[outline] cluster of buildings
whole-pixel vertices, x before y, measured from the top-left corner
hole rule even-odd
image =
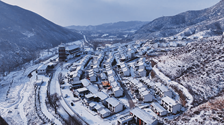
[[[82,88],[75,89],[73,90],[74,96],[76,96],[80,98],[85,106],[91,110],[97,112],[97,115],[98,113],[100,117],[104,118],[122,111],[124,109],[124,105],[119,100],[114,97],[110,96],[106,93],[102,91],[100,91],[99,87],[95,84],[91,83],[88,79],[85,79],[81,80],[82,84]]]
[[[94,54],[88,55],[82,58],[78,64],[74,63],[70,68],[70,73],[68,73],[69,82],[71,83],[71,91],[73,92],[74,96],[79,98],[86,107],[90,110],[97,113],[102,119],[120,112],[124,110],[124,104],[118,99],[124,96],[124,91],[128,91],[131,90],[131,92],[137,100],[143,104],[147,104],[150,111],[145,110],[137,107],[130,109],[129,113],[118,118],[118,124],[124,125],[133,123],[141,125],[155,125],[159,123],[158,119],[154,116],[157,114],[159,116],[165,116],[168,114],[175,114],[179,112],[181,108],[181,104],[172,98],[173,94],[169,88],[163,84],[150,81],[150,73],[152,68],[151,63],[146,60],[143,56],[151,49],[145,46],[146,41],[139,41],[123,44],[119,44],[108,47],[102,48],[104,47],[97,48],[97,50]],[[131,88],[132,89],[123,90],[121,86],[123,77],[126,77]],[[61,47],[61,56],[64,51]],[[67,52],[71,53],[74,51],[67,51]],[[60,50],[59,52],[59,59],[60,57]]]

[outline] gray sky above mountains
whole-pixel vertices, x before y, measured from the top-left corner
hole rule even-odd
[[[1,0],[7,3],[12,5],[16,5],[34,12],[53,22],[62,26],[77,25],[95,25],[99,24],[106,23],[121,21],[151,21],[158,17],[165,16],[171,16],[189,10],[198,10],[210,7],[214,5],[221,0]]]

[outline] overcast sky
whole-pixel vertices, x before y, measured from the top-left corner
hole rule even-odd
[[[105,23],[121,21],[149,21],[153,20],[158,17],[163,16],[170,16],[189,10],[198,10],[210,7],[214,5],[221,0],[1,0],[9,4],[16,5],[21,7],[32,11],[40,15],[53,22],[62,26],[77,25],[95,25]]]

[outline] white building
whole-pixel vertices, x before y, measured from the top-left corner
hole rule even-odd
[[[86,87],[92,94],[94,94],[98,92],[99,92],[98,89],[99,88],[93,85],[90,85]]]
[[[154,88],[155,84],[155,83],[148,79],[149,78],[144,77],[139,80],[142,82],[150,88]]]
[[[123,89],[121,87],[115,86],[117,87],[112,88],[114,96],[115,97],[119,97],[123,96]]]
[[[89,78],[91,82],[96,82],[97,81],[97,77],[93,70],[90,70],[89,73]]]
[[[152,104],[151,102],[151,107],[152,111],[154,111],[157,115],[162,116],[166,116],[168,112],[166,112],[168,111],[164,109],[159,103],[155,102],[153,102]]]
[[[158,94],[162,97],[167,96],[172,97],[172,92],[169,88],[164,85],[160,83],[156,83],[154,87],[155,87],[155,90],[157,94]]]
[[[104,108],[106,107],[101,104],[97,103],[94,107],[94,108],[98,113]]]
[[[104,118],[110,116],[111,112],[109,109],[105,108],[102,109],[98,112],[101,118]]]
[[[85,79],[81,80],[83,86],[85,87],[92,84],[88,79]]]
[[[139,69],[138,71],[140,76],[142,77],[146,77],[147,73],[145,69]]]
[[[73,78],[73,81],[80,81],[80,78],[82,74],[82,71],[79,70],[78,72],[74,72],[73,76],[72,80]]]
[[[38,67],[36,72],[38,72],[36,73],[40,75],[41,74],[46,74],[48,65],[42,64],[44,65],[42,65]]]
[[[162,98],[161,101],[161,105],[169,112],[174,113],[172,114],[177,114],[177,111],[178,113],[181,109],[181,104],[177,102],[171,98],[167,96],[166,96]]]
[[[78,97],[83,96],[84,96],[88,93],[89,93],[88,89],[86,88],[80,88],[75,90],[77,94],[77,96],[80,96]]]
[[[123,105],[120,101],[113,97],[111,98],[106,99],[107,105],[108,103],[108,109],[109,107],[110,111],[115,113],[119,112],[123,110]]]
[[[143,91],[139,91],[140,94],[144,102],[152,102],[153,98],[153,95],[147,90]]]
[[[134,117],[135,123],[137,123],[139,125],[156,125],[158,124],[158,120],[156,118],[145,111],[144,110],[137,107],[135,108],[130,111],[130,114]]]
[[[127,77],[131,75],[130,70],[125,63],[121,63],[120,66],[122,70],[124,76]]]
[[[99,92],[95,93],[95,96],[99,98],[102,103],[102,104],[106,105],[106,103],[107,105],[106,100],[109,96],[103,92]]]
[[[124,93],[122,88],[121,88],[119,83],[116,81],[112,82],[111,81],[112,90],[115,97],[119,97],[123,96],[123,92]]]
[[[107,78],[106,74],[105,73],[101,73],[101,78],[102,80],[106,80]]]

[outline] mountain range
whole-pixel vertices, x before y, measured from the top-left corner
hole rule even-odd
[[[110,23],[106,23],[98,25],[81,26],[74,26],[76,25],[65,27],[69,29],[74,29],[80,31],[86,31],[103,32],[117,32],[124,31],[137,30],[143,25],[149,22],[137,21],[130,21],[124,22],[126,21],[119,21],[121,22]]]
[[[35,52],[44,49],[53,47],[58,45],[63,42],[69,42],[77,40],[83,38],[79,33],[73,32],[65,28],[55,24],[51,22],[37,14],[19,7],[10,5],[0,1],[0,58],[0,72],[3,72],[7,70],[11,70],[15,67],[28,61],[35,58]]]
[[[221,0],[220,2],[213,6],[209,8],[201,10],[193,11],[189,11],[178,14],[174,16],[164,16],[156,19],[143,26],[134,34],[133,38],[138,39],[143,39],[160,37],[179,36],[205,36],[220,35],[223,33],[224,29],[224,0]]]

